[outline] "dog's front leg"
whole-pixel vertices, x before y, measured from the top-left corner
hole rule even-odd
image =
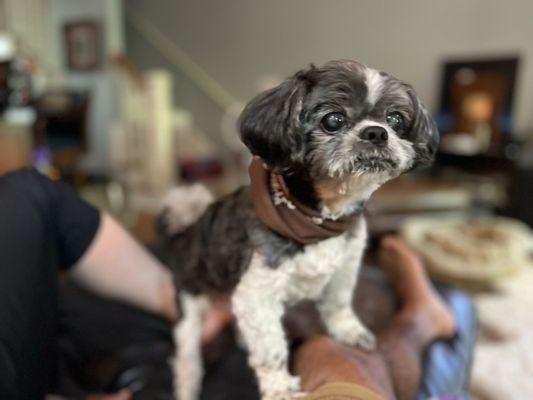
[[[255,253],[248,271],[243,276],[232,297],[233,309],[240,330],[249,352],[249,363],[255,371],[263,400],[292,400],[300,390],[299,378],[290,375],[288,368],[288,347],[281,321],[284,311],[284,297],[287,285],[287,280],[279,270],[272,269],[265,265],[261,256]]]
[[[375,348],[375,340],[374,336],[360,320],[353,309],[352,302],[366,240],[366,225],[362,222],[357,233],[351,241],[346,245],[346,252],[343,263],[337,269],[331,278],[318,302],[318,308],[328,331],[335,339],[348,345],[356,345],[366,350],[371,350]]]
[[[195,296],[185,293],[180,293],[180,299],[182,314],[181,319],[176,325],[173,332],[176,349],[176,355],[173,362],[174,386],[174,396],[175,400],[198,400],[200,396],[203,373],[201,349],[202,319],[205,312],[208,306],[208,299],[202,296]]]

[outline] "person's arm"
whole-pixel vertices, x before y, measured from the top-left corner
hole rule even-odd
[[[175,299],[175,291],[170,271],[164,267],[161,263],[132,238],[126,230],[108,214],[102,213],[99,227],[95,237],[86,252],[73,266],[70,271],[73,278],[82,285],[101,295],[124,301],[152,312],[157,313],[173,320],[177,318],[177,309]]]

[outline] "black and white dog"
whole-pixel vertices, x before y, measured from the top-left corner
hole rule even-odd
[[[178,232],[167,231],[169,263],[174,269],[183,315],[174,332],[178,352],[174,362],[177,399],[192,400],[199,397],[202,374],[200,343],[202,316],[212,296],[231,294],[233,309],[240,331],[249,351],[249,363],[255,370],[263,400],[291,400],[300,390],[298,378],[288,373],[288,348],[281,322],[285,307],[305,299],[315,299],[324,322],[332,337],[344,343],[370,349],[375,345],[374,338],[353,312],[352,301],[361,257],[366,243],[366,225],[360,213],[362,205],[382,184],[419,165],[431,163],[438,145],[438,133],[433,120],[419,100],[412,87],[383,72],[372,69],[354,61],[342,60],[300,71],[277,87],[260,94],[247,105],[240,118],[241,138],[252,154],[259,157],[268,174],[267,183],[272,182],[272,176],[283,179],[284,191],[274,185],[267,188],[275,207],[285,206],[288,212],[299,207],[286,197],[287,192],[304,209],[316,212],[310,223],[319,225],[349,217],[350,223],[341,231],[317,240],[298,240],[272,229],[269,220],[259,217],[251,187],[242,187],[231,195],[209,205],[198,221]],[[162,214],[162,221],[172,221],[172,205]]]

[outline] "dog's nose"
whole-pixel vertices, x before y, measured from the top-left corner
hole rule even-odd
[[[360,137],[363,140],[369,141],[375,145],[381,146],[385,145],[388,139],[388,134],[385,128],[378,126],[371,126],[366,128],[361,132]]]

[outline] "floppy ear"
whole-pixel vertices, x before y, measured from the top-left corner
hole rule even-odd
[[[239,122],[241,139],[253,155],[261,157],[271,170],[278,172],[289,173],[303,164],[305,156],[306,142],[300,119],[300,115],[307,84],[302,71],[275,87],[260,94],[249,103],[241,114]]]
[[[420,101],[414,89],[410,87],[408,90],[409,95],[411,98],[415,112],[415,116],[412,122],[411,128],[408,136],[413,145],[416,152],[415,167],[424,166],[428,166],[432,164],[439,145],[440,137],[435,121],[431,115]]]

